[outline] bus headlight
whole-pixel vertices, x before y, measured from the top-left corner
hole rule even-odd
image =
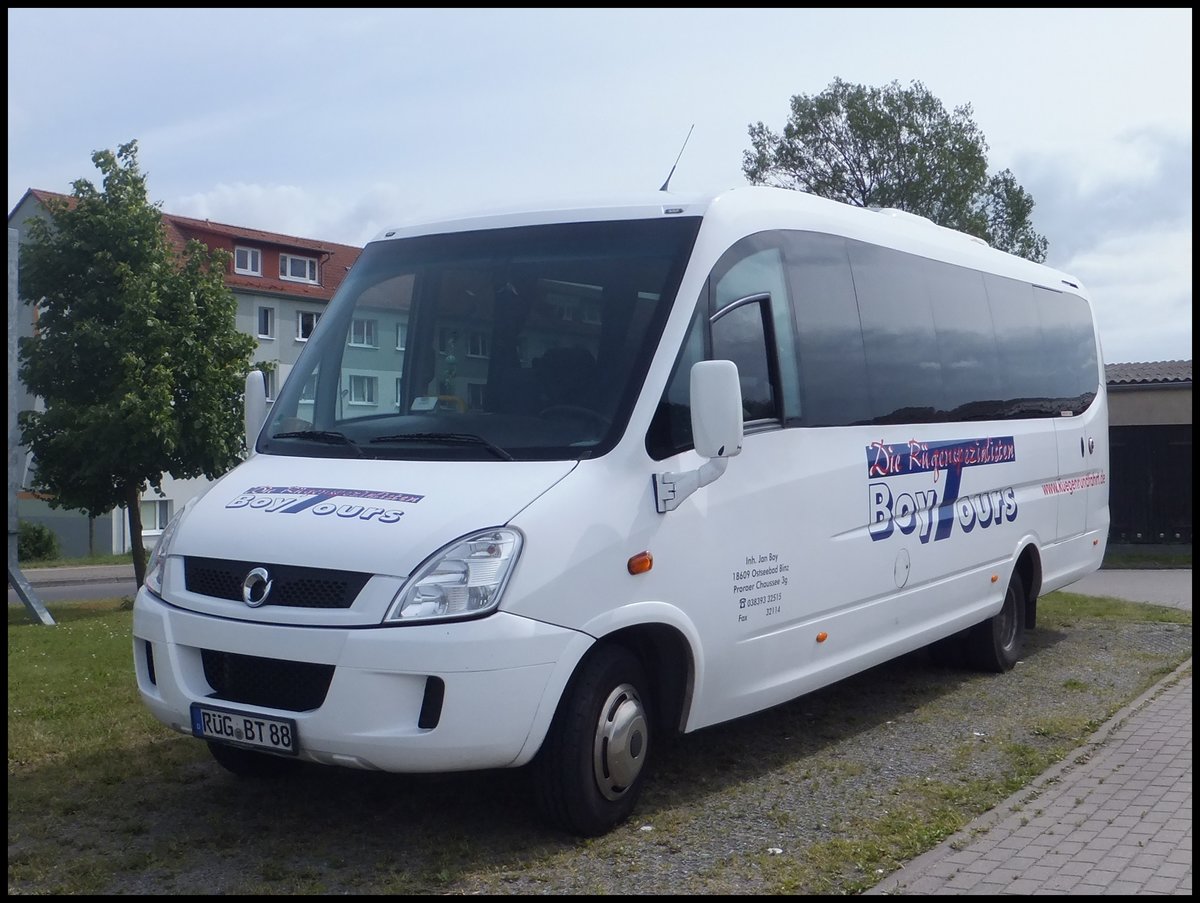
[[[150,591],[161,598],[164,584],[166,561],[179,523],[195,502],[194,497],[171,519],[161,534],[149,558],[144,579],[144,586]]]
[[[460,538],[433,555],[402,586],[384,619],[385,623],[401,623],[477,616],[491,612],[497,607],[504,587],[521,550],[522,538],[518,531],[506,528],[485,530]]]

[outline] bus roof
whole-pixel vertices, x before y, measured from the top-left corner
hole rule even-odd
[[[440,219],[414,220],[380,232],[373,241],[384,241],[417,236],[536,225],[697,215],[705,220],[703,231],[707,243],[727,245],[748,234],[775,229],[792,229],[835,234],[993,273],[1020,278],[1058,290],[1071,290],[1084,295],[1080,281],[1068,274],[990,247],[980,238],[939,225],[925,217],[892,208],[861,208],[796,190],[761,186],[741,186],[710,194],[682,194],[654,191],[598,198],[540,200],[502,208],[466,212]]]

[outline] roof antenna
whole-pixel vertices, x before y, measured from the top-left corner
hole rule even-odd
[[[659,190],[664,192],[668,190],[668,185],[671,178],[680,159],[692,132],[694,128],[694,122],[691,126],[675,162],[667,178]]]

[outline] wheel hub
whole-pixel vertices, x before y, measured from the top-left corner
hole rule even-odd
[[[602,708],[595,736],[593,761],[596,783],[601,793],[609,800],[618,799],[631,787],[642,770],[645,760],[648,733],[645,710],[635,688],[628,684],[622,684],[613,690]]]

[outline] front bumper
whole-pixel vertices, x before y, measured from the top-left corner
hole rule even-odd
[[[140,696],[155,717],[177,731],[191,735],[190,703],[203,701],[256,714],[296,719],[301,758],[313,762],[396,772],[445,772],[521,765],[533,756],[549,724],[563,686],[592,639],[585,634],[502,612],[478,620],[418,626],[359,628],[327,628],[246,623],[175,609],[142,587],[135,601],[133,625],[134,662]],[[205,668],[205,654],[264,664],[299,663],[333,666],[328,689],[318,707],[306,711],[226,701],[217,696]],[[428,689],[432,677],[444,686],[432,728]]]

